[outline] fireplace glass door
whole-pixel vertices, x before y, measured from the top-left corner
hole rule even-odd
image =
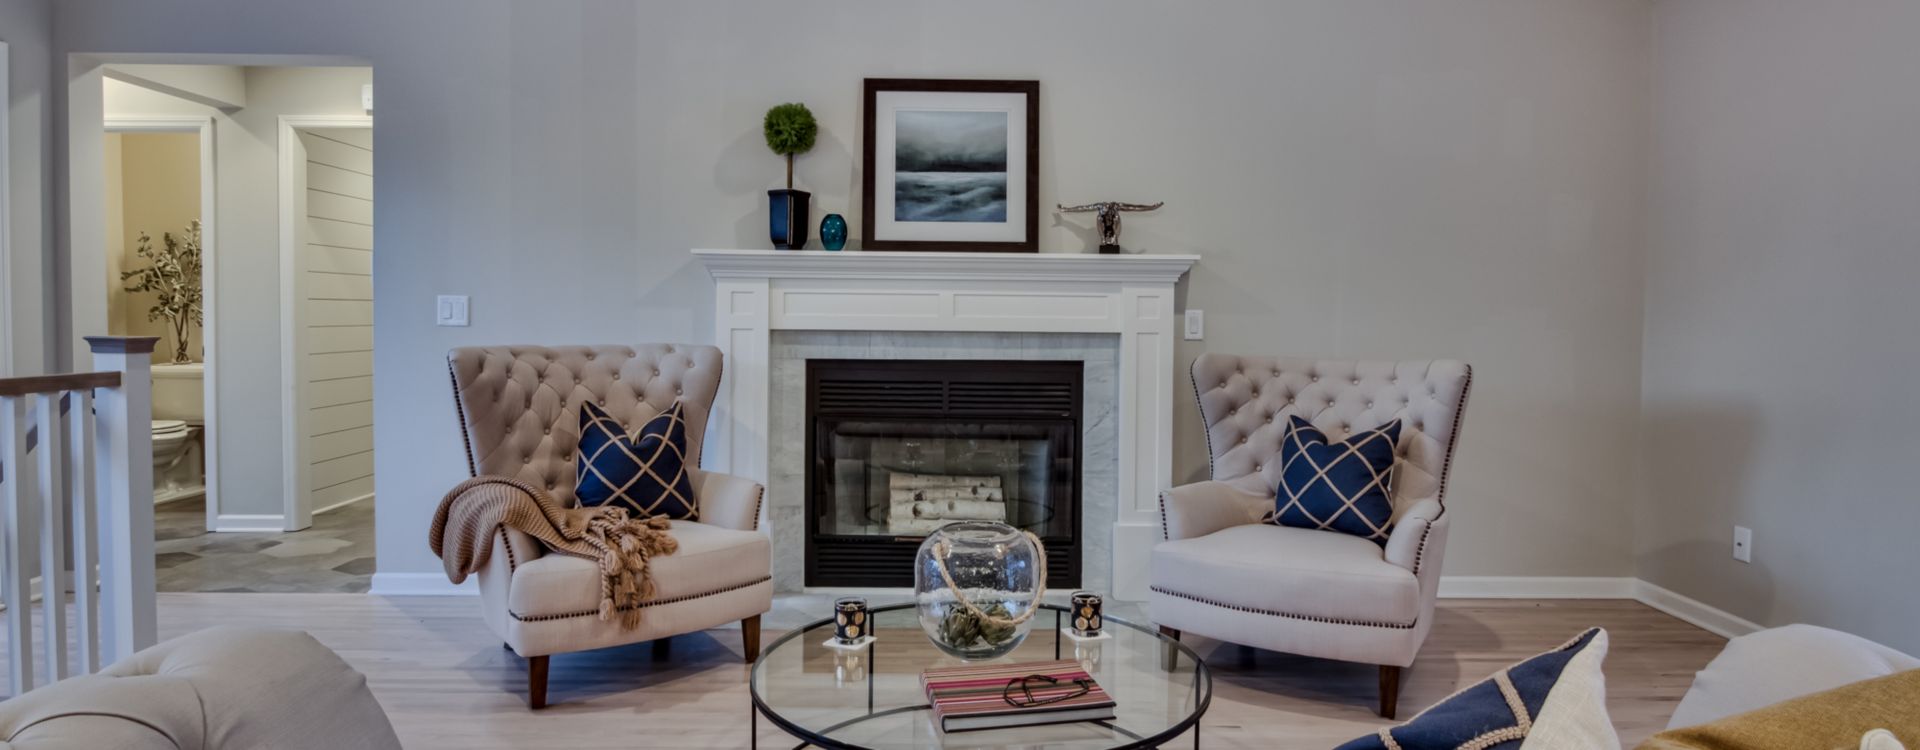
[[[1074,441],[1067,424],[1002,421],[936,421],[860,419],[822,419],[819,430],[822,491],[820,530],[830,535],[874,535],[920,537],[951,521],[995,521],[1048,537],[1068,536],[1072,519],[1061,501],[1070,493]]]
[[[1037,535],[1048,549],[1050,585],[1056,588],[1078,584],[1080,362],[1002,362],[810,360],[808,460],[808,585],[906,586],[912,583],[912,557],[923,537],[942,525],[958,521],[999,521]]]

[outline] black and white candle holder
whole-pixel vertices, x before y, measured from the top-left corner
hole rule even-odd
[[[1077,591],[1070,596],[1070,623],[1062,629],[1072,639],[1077,642],[1098,640],[1110,637],[1104,630],[1103,598],[1099,593],[1088,591]]]
[[[873,624],[871,612],[867,600],[863,597],[842,597],[834,602],[834,621],[833,636],[825,643],[830,647],[841,649],[854,649],[863,647],[872,641],[874,637],[871,632]]]

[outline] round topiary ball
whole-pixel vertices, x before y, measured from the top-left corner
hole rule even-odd
[[[814,116],[805,105],[798,103],[784,103],[771,108],[766,114],[764,121],[764,133],[768,147],[777,154],[789,156],[806,152],[814,146],[818,130]]]

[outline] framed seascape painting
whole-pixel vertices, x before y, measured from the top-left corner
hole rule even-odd
[[[1033,81],[865,79],[864,114],[862,226],[867,250],[934,250],[988,252],[1037,252],[1038,216],[1039,82]]]

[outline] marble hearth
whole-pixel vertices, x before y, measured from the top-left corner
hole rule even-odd
[[[805,363],[808,359],[939,359],[1076,360],[1083,363],[1082,587],[1110,591],[1117,600],[1144,600],[1147,556],[1159,536],[1157,494],[1171,483],[1171,412],[1176,382],[1174,286],[1198,258],[1182,255],[995,254],[736,250],[694,250],[715,281],[716,342],[726,353],[727,371],[703,451],[708,467],[762,480],[769,488],[761,525],[773,538],[776,589],[799,592],[803,567]]]

